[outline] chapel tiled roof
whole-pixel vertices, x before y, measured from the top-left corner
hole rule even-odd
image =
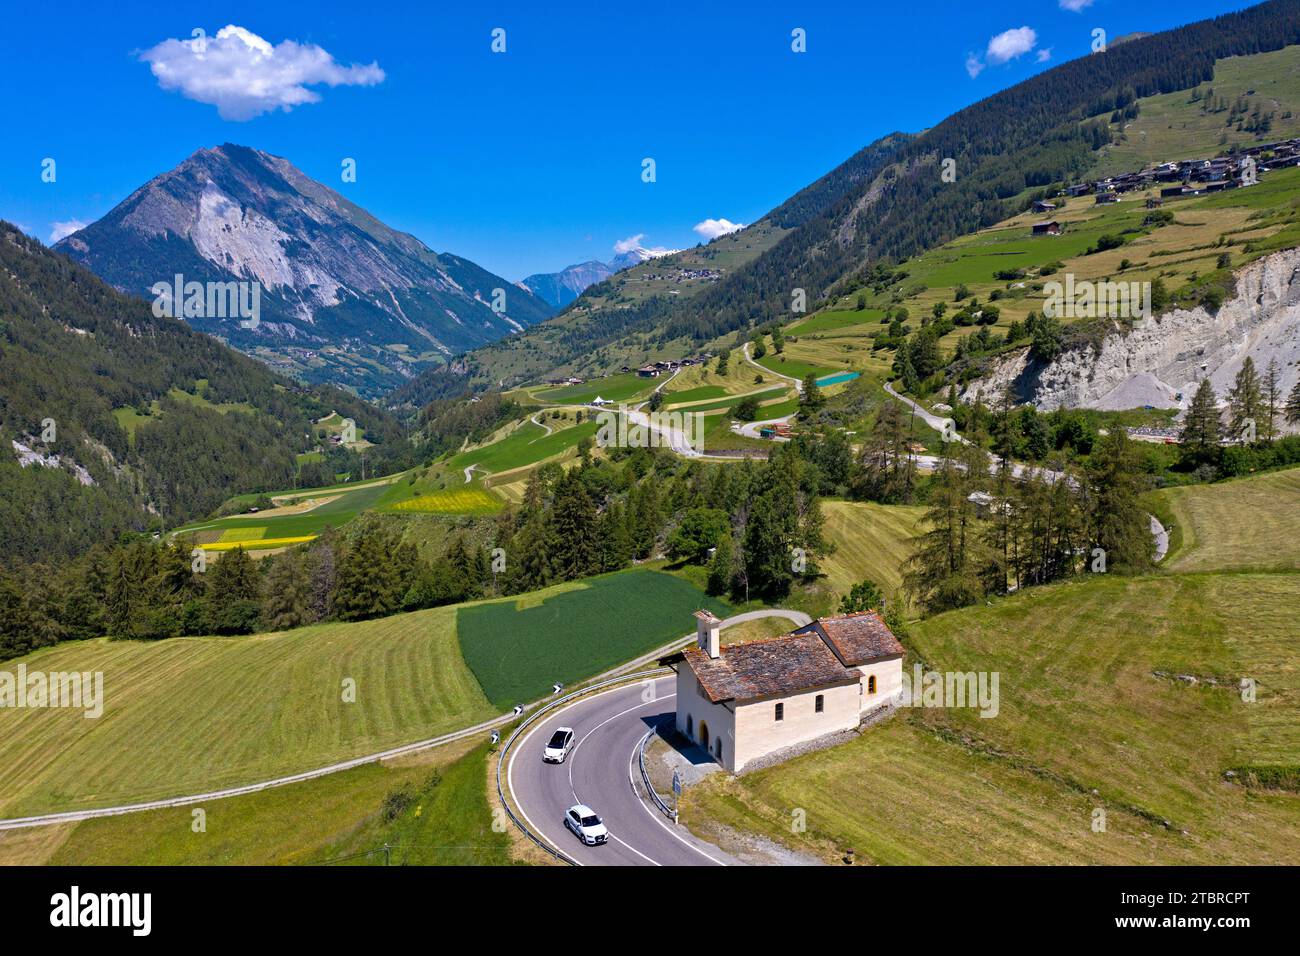
[[[790,635],[723,646],[716,660],[695,645],[687,648],[681,653],[711,703],[729,700],[741,701],[855,682],[860,679],[859,673],[847,671],[818,634]]]
[[[801,634],[818,633],[846,667],[855,667],[875,660],[903,656],[905,652],[889,628],[875,611],[866,611],[828,618],[821,618],[795,632]]]

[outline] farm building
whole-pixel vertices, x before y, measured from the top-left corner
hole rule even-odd
[[[1061,228],[1059,223],[1055,221],[1049,221],[1032,224],[1032,236],[1059,236],[1061,233]]]
[[[864,718],[897,702],[901,694],[903,648],[877,613],[870,611],[819,619],[784,636],[720,646],[720,621],[707,611],[697,611],[697,643],[660,661],[676,670],[676,729],[700,745],[722,766],[734,773],[759,760],[858,728]]]

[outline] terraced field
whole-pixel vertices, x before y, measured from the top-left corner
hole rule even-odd
[[[924,253],[905,264],[906,277],[891,291],[868,295],[868,309],[856,310],[856,293],[786,327],[785,363],[770,353],[760,361],[766,367],[802,378],[811,368],[821,375],[848,369],[891,378],[892,350],[873,350],[874,339],[886,326],[863,318],[901,307],[907,310],[906,324],[914,331],[940,303],[951,315],[970,299],[956,300],[959,289],[1000,310],[993,330],[1000,340],[1009,326],[1044,308],[1043,283],[1071,272],[1078,281],[1151,281],[1159,277],[1171,293],[1219,268],[1219,257],[1226,252],[1234,269],[1270,252],[1300,244],[1300,213],[1293,200],[1300,183],[1300,169],[1283,169],[1267,173],[1255,187],[1166,202],[1162,211],[1173,214],[1173,222],[1153,228],[1143,225],[1148,216],[1142,192],[1124,195],[1118,204],[1097,206],[1092,196],[1055,200],[1059,207],[1050,215],[1064,227],[1060,236],[1032,237],[1031,226],[1045,217],[1028,211]],[[951,354],[960,339],[976,334],[979,328],[959,326],[940,339],[943,350]],[[1120,247],[1090,253],[1103,235],[1124,235],[1129,241]],[[1008,277],[1018,271],[1026,276],[1020,281]]]
[[[462,470],[471,465],[490,474],[511,470],[534,464],[574,448],[582,438],[594,438],[599,426],[594,420],[558,429],[547,435],[546,430],[527,420],[507,436],[494,443],[460,453],[449,459],[448,468]]]
[[[480,487],[466,487],[432,492],[402,501],[392,506],[391,510],[400,513],[422,513],[476,515],[494,514],[501,509],[501,501]]]
[[[652,390],[659,382],[653,379],[642,378],[634,373],[625,373],[587,381],[582,384],[536,390],[532,393],[534,398],[548,404],[588,404],[598,396],[613,402],[625,401]]]
[[[386,501],[401,498],[405,486],[389,483],[367,483],[350,490],[346,484],[337,490],[325,489],[296,493],[320,499],[320,503],[306,510],[299,510],[291,505],[269,512],[238,515],[185,525],[174,533],[181,535],[192,534],[205,550],[227,550],[241,543],[248,547],[254,542],[266,549],[313,539],[328,527],[339,527],[355,518],[361,512],[379,507]]]

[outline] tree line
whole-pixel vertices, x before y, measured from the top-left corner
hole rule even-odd
[[[325,621],[355,621],[497,595],[510,595],[627,567],[658,556],[703,567],[711,591],[744,597],[779,596],[817,573],[817,557],[824,552],[819,495],[825,482],[818,465],[792,447],[777,450],[770,461],[727,465],[684,462],[665,449],[622,449],[598,460],[586,453],[574,468],[544,465],[532,473],[521,502],[498,515],[489,535],[451,534],[436,554],[428,557],[377,516],[363,515],[341,530],[328,529],[313,542],[254,561],[241,547],[196,559],[190,540],[162,541],[143,536],[112,546],[99,545],[65,563],[10,564],[0,568],[0,659],[59,642],[101,636],[142,640],[205,634],[229,635],[288,629]]]

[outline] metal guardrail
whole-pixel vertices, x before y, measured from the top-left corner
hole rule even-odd
[[[650,740],[656,735],[656,731],[652,728],[642,739],[638,748],[640,770],[644,785],[654,803],[669,818],[676,824],[678,820],[677,811],[668,807],[658,794],[649,776],[646,764],[646,748]]]
[[[499,800],[506,813],[519,830],[531,841],[554,858],[573,866],[580,864],[562,851],[546,842],[538,835],[533,833],[514,812],[507,799],[502,784],[502,767],[506,764],[510,748],[521,733],[542,716],[564,705],[593,692],[632,681],[651,678],[663,672],[665,668],[656,668],[649,671],[642,671],[617,677],[581,688],[540,707],[527,716],[512,733],[500,750],[496,773],[496,783]]]

